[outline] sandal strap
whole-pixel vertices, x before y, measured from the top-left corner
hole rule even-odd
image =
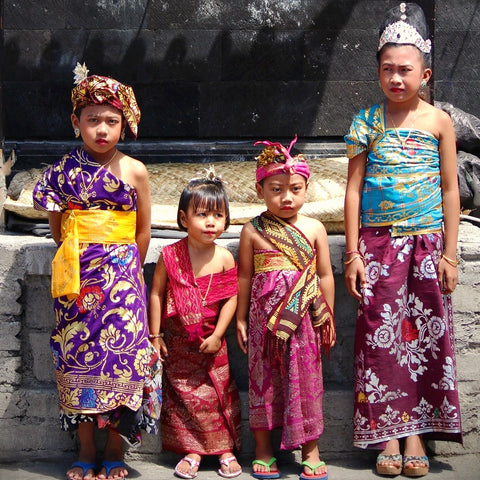
[[[405,465],[406,463],[415,462],[420,462],[424,463],[426,467],[429,467],[429,460],[427,456],[415,456],[409,455],[403,457],[403,464]]]
[[[401,463],[403,459],[401,454],[388,454],[390,455],[382,454],[378,454],[376,462],[379,463],[385,461],[399,462]]]
[[[184,456],[181,461],[185,461],[190,464],[190,468],[200,467],[200,462],[187,456]]]
[[[235,456],[231,456],[219,460],[219,463],[222,464],[228,468],[229,468],[229,464],[233,461],[237,461],[236,457]]]
[[[309,462],[305,460],[306,461],[302,461],[302,466],[306,466],[311,469],[312,472],[314,472],[316,468],[318,468],[326,465],[327,464],[323,461],[320,461],[316,464],[314,465]]]
[[[270,469],[271,467],[277,460],[275,457],[272,457],[268,463],[264,461],[260,460],[256,460],[252,461],[252,465],[258,464],[259,465],[266,467]]]

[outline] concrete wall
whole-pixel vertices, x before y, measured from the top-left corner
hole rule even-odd
[[[0,360],[3,369],[0,378],[0,431],[9,433],[0,436],[0,462],[22,458],[47,458],[74,454],[76,447],[75,439],[69,434],[61,431],[57,417],[57,397],[48,339],[54,323],[49,287],[50,262],[55,250],[52,240],[4,233],[0,235]],[[480,251],[478,245],[478,228],[462,223],[459,242],[460,272],[460,283],[454,295],[455,322],[459,387],[464,433],[464,447],[439,441],[431,445],[437,454],[480,453],[480,420],[478,416],[478,399],[480,395],[480,373],[478,366],[480,359],[480,306],[478,300],[478,291],[480,280]],[[324,360],[325,396],[325,431],[320,440],[320,450],[330,457],[353,451],[351,422],[353,406],[352,380],[353,366],[353,343],[356,313],[356,304],[347,294],[343,281],[342,253],[344,249],[344,236],[329,236],[337,287],[335,304],[338,333],[338,343],[333,351],[331,361]],[[228,331],[231,364],[241,393],[242,406],[244,454],[253,453],[253,440],[248,428],[247,388],[247,368],[246,359],[236,346],[233,328]],[[159,437],[144,434],[144,445],[128,456],[158,456],[161,450]],[[154,239],[149,250],[145,271],[147,279],[151,277],[160,249],[168,240]],[[221,242],[236,254],[238,240],[226,239]]]
[[[377,81],[375,56],[378,27],[386,10],[399,4],[399,0],[242,0],[230,1],[196,0],[159,1],[141,0],[4,0],[3,96],[6,120],[4,129],[7,142],[73,138],[69,123],[72,70],[77,60],[85,61],[92,73],[110,75],[134,86],[143,114],[139,139],[230,139],[271,137],[291,139],[296,132],[302,138],[343,137],[355,112],[382,97]],[[425,10],[434,32],[434,51],[436,99],[450,103],[475,115],[480,116],[480,90],[478,45],[480,38],[480,7],[477,1],[455,0],[418,0]]]

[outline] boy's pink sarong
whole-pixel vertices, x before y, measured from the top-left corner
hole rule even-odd
[[[284,255],[278,251],[255,251],[255,273],[252,280],[252,289],[249,322],[249,376],[250,426],[252,430],[271,430],[278,427],[282,428],[281,449],[294,449],[310,440],[317,439],[323,431],[323,415],[322,411],[323,381],[320,348],[320,335],[319,328],[314,328],[309,314],[305,315],[304,319],[289,339],[288,346],[283,352],[281,360],[274,356],[266,356],[265,345],[267,334],[267,321],[273,309],[288,293],[301,273],[293,264],[287,265],[288,261]]]

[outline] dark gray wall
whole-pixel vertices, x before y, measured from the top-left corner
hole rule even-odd
[[[7,139],[71,139],[72,135],[69,122],[72,70],[77,60],[85,61],[91,73],[109,75],[134,86],[143,115],[139,139],[228,139],[291,138],[295,132],[302,138],[342,138],[356,110],[381,98],[377,81],[375,56],[378,26],[386,9],[399,4],[396,0],[186,0],[167,1],[140,0],[4,0],[4,77],[5,135]],[[480,38],[480,0],[420,0],[431,22],[436,11],[434,48],[436,98],[480,116],[480,76],[478,47]]]

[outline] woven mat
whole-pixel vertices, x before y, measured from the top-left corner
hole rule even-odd
[[[327,159],[310,159],[309,164],[312,173],[307,194],[307,200],[302,210],[303,214],[316,218],[324,223],[329,233],[343,233],[343,203],[346,184],[348,163],[346,158],[329,158]],[[147,164],[150,182],[152,199],[152,228],[177,228],[176,221],[178,201],[181,192],[190,179],[200,176],[208,165],[188,163]],[[264,203],[257,198],[255,188],[255,162],[215,162],[215,172],[223,178],[230,203],[231,225],[242,225],[264,210]],[[32,199],[32,189],[43,173],[43,169],[31,169],[16,174],[10,182],[4,208],[24,218],[35,220],[46,219],[47,215],[34,209]]]

